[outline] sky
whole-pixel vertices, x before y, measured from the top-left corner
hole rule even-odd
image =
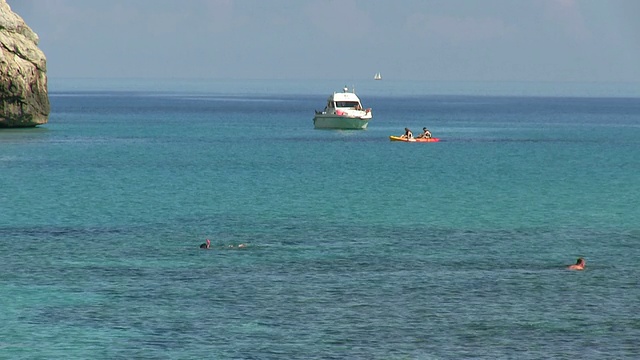
[[[310,79],[371,78],[380,71],[384,79],[432,81],[469,81],[492,82],[518,81],[567,82],[640,82],[640,0],[181,0],[7,0],[8,4],[40,37],[39,46],[47,56],[48,78],[195,78],[218,79]]]

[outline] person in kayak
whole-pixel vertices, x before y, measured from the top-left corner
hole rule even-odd
[[[410,129],[409,128],[405,128],[405,132],[401,137],[401,138],[408,139],[413,139],[413,135]]]
[[[432,138],[432,135],[430,131],[425,127],[423,127],[423,133],[418,136],[417,138],[424,138],[428,139]]]
[[[200,248],[203,249],[210,249],[210,240],[208,239],[206,239],[206,242],[200,245]]]
[[[584,258],[580,257],[579,259],[578,257],[576,264],[571,265],[567,267],[567,269],[572,270],[584,270],[586,265],[586,262]]]

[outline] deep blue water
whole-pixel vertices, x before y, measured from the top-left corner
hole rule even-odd
[[[575,95],[541,89],[495,91],[432,89],[423,84],[363,83],[356,88],[366,107],[372,107],[374,118],[366,131],[313,130],[313,110],[322,108],[330,91],[341,91],[342,83],[275,84],[264,82],[157,85],[130,80],[101,85],[87,81],[50,83],[52,110],[49,123],[36,129],[0,130],[0,358],[43,358],[384,359],[539,358],[630,359],[640,358],[640,206],[640,97],[587,89]],[[441,143],[394,143],[387,138],[409,127],[416,133],[426,125]],[[563,268],[583,255],[588,270],[574,273]],[[197,248],[207,238],[212,239],[213,251]],[[243,243],[246,249],[227,247]]]

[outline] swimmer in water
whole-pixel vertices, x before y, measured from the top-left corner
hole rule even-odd
[[[586,262],[584,258],[580,257],[579,259],[578,257],[576,264],[571,265],[567,267],[567,269],[572,270],[584,270],[586,265]]]
[[[210,249],[210,240],[208,239],[206,239],[206,243],[201,244],[200,247],[202,249]]]

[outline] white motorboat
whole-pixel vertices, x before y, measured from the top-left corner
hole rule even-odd
[[[315,116],[313,120],[315,129],[366,129],[368,123],[372,118],[372,113],[371,108],[364,109],[360,100],[353,90],[350,92],[346,86],[341,93],[334,92],[328,99],[327,104],[323,111],[315,111]]]

